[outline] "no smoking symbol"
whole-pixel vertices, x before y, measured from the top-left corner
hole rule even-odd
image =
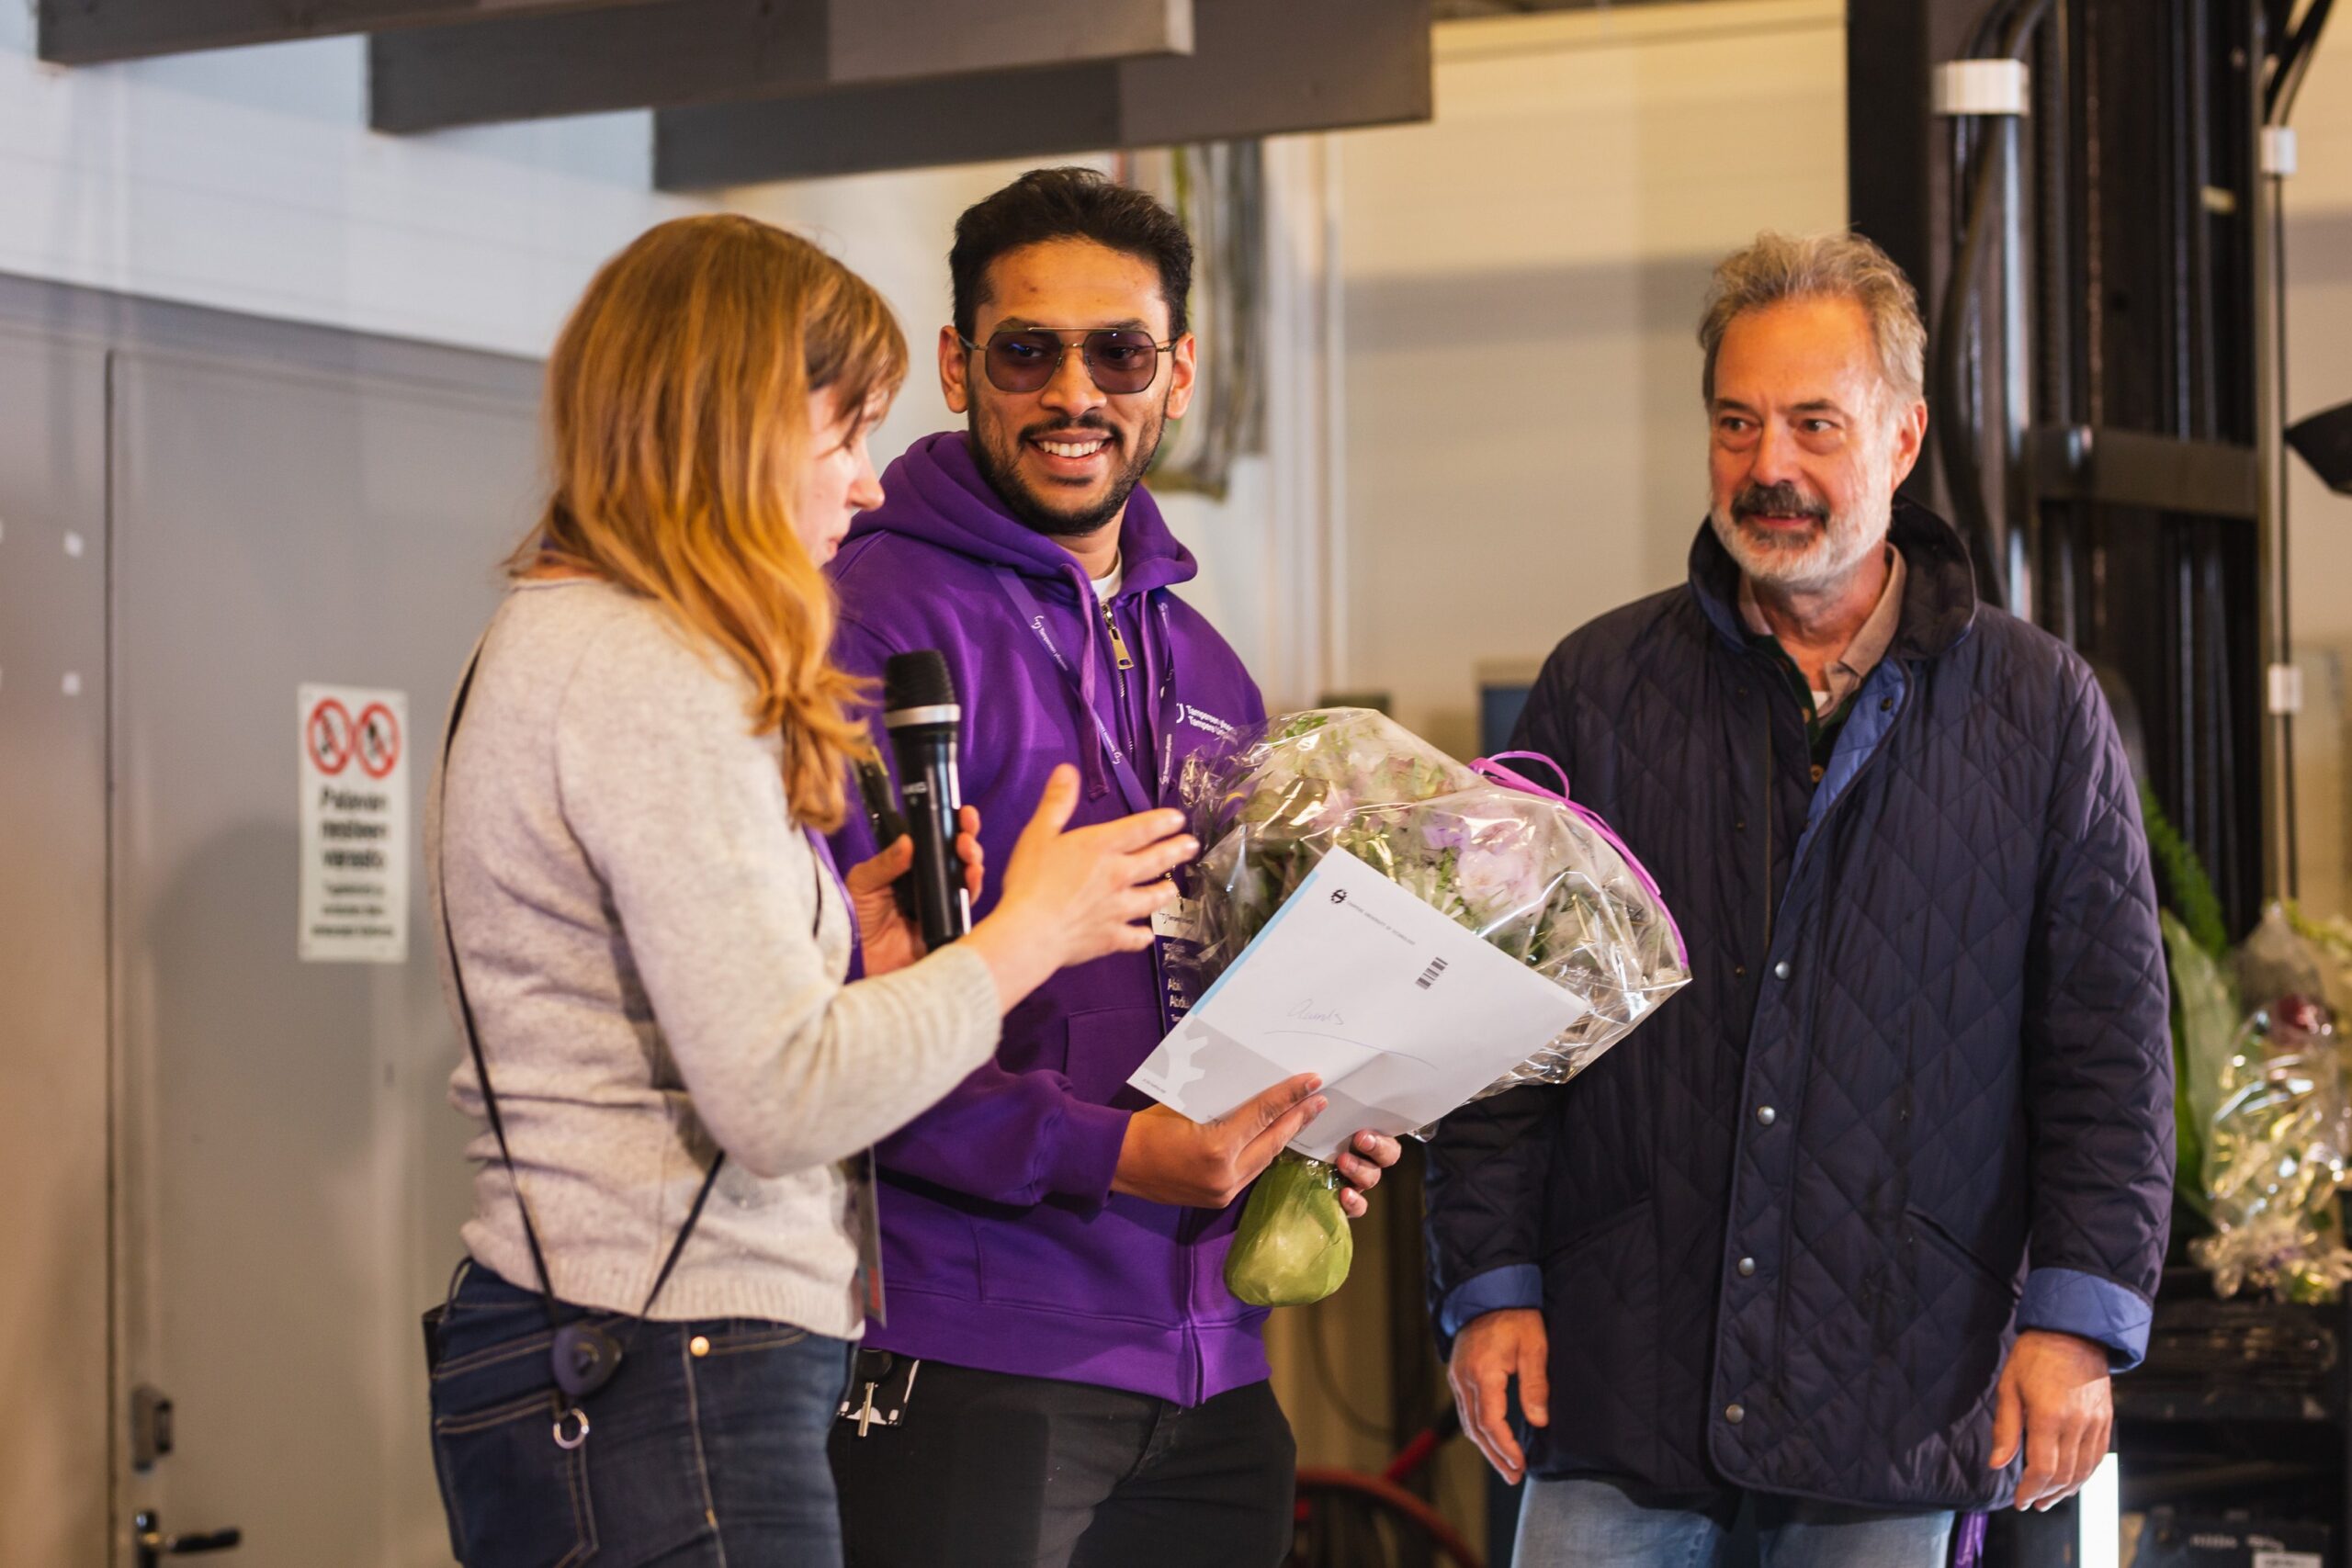
[[[374,703],[363,710],[357,722],[356,752],[362,768],[370,777],[380,780],[388,776],[398,762],[401,750],[401,735],[398,721],[389,708],[380,703]]]
[[[332,777],[341,773],[353,758],[354,724],[348,711],[337,699],[325,698],[314,706],[305,727],[306,740],[311,760],[320,772]]]
[[[312,708],[305,728],[306,744],[314,765],[326,776],[340,776],[356,758],[365,774],[379,781],[390,775],[401,757],[401,730],[395,714],[383,703],[368,703],[355,721],[345,705],[333,697],[322,699]]]

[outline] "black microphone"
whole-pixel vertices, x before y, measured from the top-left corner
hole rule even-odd
[[[876,757],[859,758],[854,767],[877,853],[888,851],[901,839],[907,837],[908,829],[889,777]],[[893,901],[901,915],[913,921],[917,913],[912,884],[903,876],[892,884]]]
[[[961,714],[950,671],[941,652],[925,649],[889,657],[884,673],[884,724],[890,739],[908,829],[914,840],[913,882],[920,926],[926,946],[933,952],[971,930],[970,906],[962,861],[955,849],[961,802],[956,760]]]

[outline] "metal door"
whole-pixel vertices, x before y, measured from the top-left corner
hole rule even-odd
[[[0,1564],[82,1565],[104,1561],[107,1500],[107,1078],[106,867],[106,357],[100,344],[0,329]]]
[[[526,526],[537,487],[532,400],[527,392],[222,356],[132,350],[115,360],[112,454],[115,798],[112,823],[118,1082],[118,1409],[149,1389],[170,1400],[172,1452],[140,1470],[135,1423],[119,1446],[118,1568],[133,1568],[125,1519],[152,1510],[166,1533],[241,1529],[233,1568],[409,1568],[450,1561],[429,1454],[417,1314],[444,1290],[468,1199],[463,1122],[445,1104],[445,1080],[460,1050],[437,989],[416,844],[405,964],[305,963],[297,958],[297,685],[309,681],[398,689],[409,694],[413,795],[424,788],[452,682],[499,592],[496,561]]]

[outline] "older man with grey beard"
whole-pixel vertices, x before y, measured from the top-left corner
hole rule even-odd
[[[1767,235],[1719,265],[1702,323],[1712,502],[1684,585],[1612,612],[1566,638],[1544,668],[1513,744],[1550,756],[1653,871],[1687,938],[1694,981],[1635,1037],[1570,1085],[1514,1089],[1449,1117],[1430,1146],[1432,1295],[1465,1426],[1507,1479],[1529,1475],[1517,1559],[1533,1568],[1719,1562],[1735,1517],[1750,1508],[1775,1568],[1941,1568],[1956,1510],[2048,1506],[2078,1488],[2108,1450],[2110,1375],[2141,1359],[2165,1237],[2174,1156],[2166,994],[2137,799],[2111,718],[2084,660],[2052,637],[1978,601],[1966,551],[1946,523],[1894,495],[1922,447],[1924,333],[1908,280],[1865,239]],[[1526,1425],[1504,1416],[1514,1381]]]

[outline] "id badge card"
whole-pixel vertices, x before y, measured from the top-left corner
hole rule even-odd
[[[1171,1029],[1188,1013],[1200,996],[1200,964],[1204,936],[1199,902],[1190,897],[1180,897],[1176,903],[1153,914],[1151,922],[1156,940],[1156,958],[1161,984],[1163,1010],[1168,1027]]]

